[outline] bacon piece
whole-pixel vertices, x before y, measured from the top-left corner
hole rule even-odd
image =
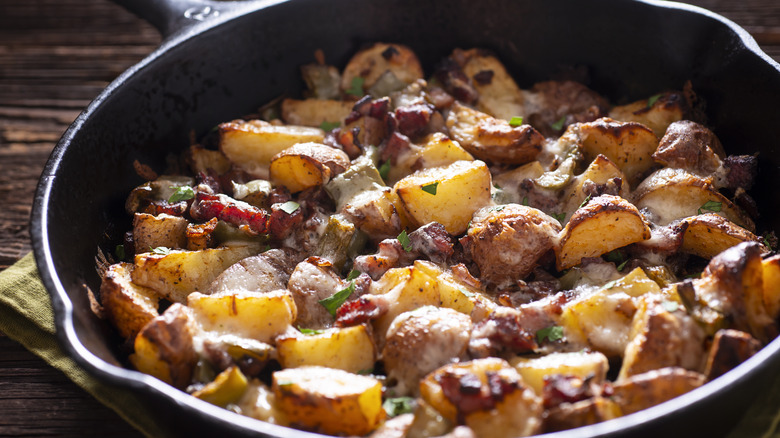
[[[542,394],[544,407],[548,409],[559,405],[562,403],[572,403],[593,397],[602,393],[598,385],[591,383],[591,379],[583,379],[579,377],[571,375],[552,374],[544,377],[544,384]]]
[[[299,208],[291,213],[288,213],[281,209],[283,203],[276,203],[271,206],[271,212],[267,220],[267,229],[272,238],[276,240],[282,240],[290,236],[297,227],[302,223],[304,218],[303,209]]]
[[[436,374],[436,378],[442,389],[443,394],[457,409],[458,420],[462,423],[467,415],[474,412],[491,410],[509,394],[519,389],[518,381],[509,381],[496,372],[486,371],[487,385],[483,385],[479,377],[471,373],[464,374],[459,376],[451,373]]]
[[[434,111],[431,105],[427,104],[416,104],[397,108],[395,112],[395,117],[398,123],[398,131],[402,134],[411,137],[417,136],[425,133],[428,124]]]
[[[407,136],[397,132],[393,132],[388,138],[383,147],[381,153],[380,158],[383,163],[389,159],[392,165],[397,164],[397,157],[404,151],[410,149],[410,140]]]
[[[142,210],[142,212],[156,216],[164,213],[173,216],[182,216],[187,211],[188,205],[188,201],[181,201],[174,203],[170,203],[164,200],[156,200],[148,203]]]
[[[378,295],[363,295],[356,299],[344,303],[337,309],[335,327],[347,327],[365,323],[378,318],[386,313],[389,308],[389,304],[384,296]]]
[[[421,227],[409,234],[409,238],[412,248],[412,252],[424,255],[430,260],[436,263],[442,263],[449,259],[454,253],[454,242],[443,225],[437,222],[432,222]]]
[[[469,344],[469,351],[472,356],[479,358],[491,356],[497,356],[504,352],[523,353],[533,352],[538,346],[533,333],[529,332],[521,323],[520,314],[517,310],[505,307],[501,307],[486,319],[476,324],[472,332]]]
[[[268,212],[241,201],[235,200],[225,195],[212,195],[199,191],[196,194],[196,199],[193,203],[190,209],[191,216],[196,220],[203,221],[211,219],[215,217],[219,219],[244,229],[254,235],[268,233]]]
[[[439,80],[447,92],[458,100],[470,105],[475,103],[479,99],[479,94],[473,86],[467,76],[462,70],[460,66],[455,60],[448,58],[439,65],[434,74],[435,78]]]

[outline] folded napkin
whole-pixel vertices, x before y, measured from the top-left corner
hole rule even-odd
[[[49,296],[40,280],[32,254],[28,254],[17,263],[0,273],[0,330],[59,370],[102,403],[115,411],[129,423],[147,436],[158,437],[163,435],[158,426],[153,422],[144,405],[131,391],[100,382],[85,372],[62,351],[56,339],[53,315]],[[780,438],[778,427],[780,420],[780,377],[769,383],[728,437],[732,438],[755,437],[770,438]]]

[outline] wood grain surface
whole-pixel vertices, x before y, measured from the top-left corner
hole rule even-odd
[[[34,190],[48,155],[63,132],[79,113],[116,76],[151,52],[161,40],[154,28],[108,0],[0,0],[0,271],[30,251],[28,223]],[[0,333],[0,436],[100,436],[133,437],[141,435],[57,371]],[[765,51],[776,60],[780,60],[780,0],[697,0],[690,2],[726,16],[749,31]]]

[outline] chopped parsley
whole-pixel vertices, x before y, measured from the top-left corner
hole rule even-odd
[[[362,375],[369,375],[373,373],[373,368],[368,368],[370,369],[362,369],[357,371],[357,374]]]
[[[355,269],[352,269],[346,278],[347,281],[351,281],[355,279],[360,276],[361,272]]]
[[[414,398],[410,397],[399,397],[395,398],[389,398],[385,400],[383,404],[383,408],[387,413],[391,417],[395,417],[402,414],[409,413],[413,412],[414,406]]]
[[[338,308],[342,305],[355,290],[355,285],[352,281],[349,286],[337,292],[329,297],[319,301],[319,305],[320,304],[334,317],[336,316],[336,312]]]
[[[708,201],[698,209],[698,213],[699,215],[703,214],[703,211],[721,212],[722,202],[713,201],[709,200],[711,201]]]
[[[155,248],[150,248],[150,250],[153,254],[166,255],[170,254],[173,251],[169,248],[165,247],[157,247]]]
[[[615,263],[620,263],[624,261],[624,257],[621,251],[620,251],[616,249],[607,253],[605,257],[607,261],[608,261]]]
[[[558,131],[562,130],[566,120],[566,116],[562,116],[559,120],[554,123],[550,125],[552,129]]]
[[[679,309],[679,303],[672,301],[667,300],[662,302],[662,304],[665,310],[669,312],[674,312]]]
[[[302,334],[307,335],[316,335],[321,334],[325,332],[325,330],[319,329],[311,329],[298,327],[299,330]]]
[[[528,197],[523,197],[522,204],[524,206],[528,206],[529,204],[529,202]]]
[[[288,214],[291,214],[298,210],[300,206],[301,205],[296,202],[292,201],[287,201],[279,207],[281,210]]]
[[[412,249],[411,242],[409,237],[405,230],[403,230],[397,237],[397,239],[401,244],[403,248],[406,252],[410,252]]]
[[[578,209],[583,207],[587,205],[591,198],[591,197],[590,193],[585,199],[579,206]]]
[[[178,187],[172,186],[169,188],[175,189],[174,193],[168,198],[168,203],[176,203],[182,201],[191,199],[195,197],[195,193],[192,187],[188,186],[180,186]]]
[[[120,260],[124,260],[126,254],[124,245],[120,244],[115,246],[115,250],[114,252],[116,257]]]
[[[617,266],[617,270],[620,271],[622,271],[626,264],[627,264],[628,260],[625,260]]]
[[[648,108],[652,107],[662,96],[662,94],[657,94],[648,98],[647,105]]]
[[[362,97],[364,94],[363,88],[364,82],[364,78],[360,77],[354,77],[350,84],[350,88],[345,91],[347,94],[352,95],[358,97]]]
[[[517,116],[515,116],[511,118],[509,122],[510,126],[516,127],[517,126],[521,126],[523,123],[523,117]]]
[[[551,342],[557,341],[562,339],[564,334],[563,327],[559,326],[551,326],[538,330],[536,333],[537,343],[542,344],[545,340],[545,339]]]
[[[552,213],[551,216],[560,222],[563,223],[564,220],[566,216],[566,212],[558,214]]]
[[[437,188],[439,184],[439,182],[435,182],[430,184],[424,185],[420,188],[425,192],[435,196],[437,192]]]
[[[324,121],[320,124],[319,128],[327,132],[331,131],[336,128],[340,126],[340,122],[332,122]]]
[[[383,163],[378,169],[379,173],[383,180],[387,180],[388,175],[391,168],[390,160],[389,160]]]

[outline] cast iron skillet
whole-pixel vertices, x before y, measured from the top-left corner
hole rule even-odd
[[[171,435],[204,436],[219,432],[240,435],[313,436],[233,414],[189,396],[153,378],[121,367],[111,331],[90,312],[85,286],[97,291],[100,282],[94,267],[98,246],[110,251],[111,237],[130,224],[121,206],[130,190],[142,182],[131,166],[136,159],[162,171],[166,154],[186,148],[192,129],[199,137],[218,123],[249,113],[281,93],[297,96],[302,86],[298,66],[312,61],[315,49],[322,48],[329,62],[341,67],[363,43],[382,41],[408,44],[419,54],[427,71],[454,48],[484,47],[496,52],[523,87],[553,77],[567,67],[587,66],[591,87],[617,103],[645,97],[664,89],[680,89],[687,79],[705,100],[710,123],[730,153],[760,153],[760,178],[753,193],[762,209],[763,227],[780,231],[780,171],[779,134],[770,118],[780,97],[780,66],[759,50],[753,39],[735,24],[703,9],[672,3],[618,0],[424,0],[295,0],[263,1],[247,4],[185,0],[123,0],[128,8],[146,17],[167,36],[160,48],[114,81],[73,123],[52,153],[41,178],[36,195],[31,224],[35,255],[43,281],[52,296],[59,338],[67,352],[92,375],[108,383],[133,389],[148,402],[150,415]],[[715,381],[671,401],[633,415],[554,436],[718,435],[732,426],[759,386],[774,376],[780,361],[780,340],[775,340],[750,360]]]

